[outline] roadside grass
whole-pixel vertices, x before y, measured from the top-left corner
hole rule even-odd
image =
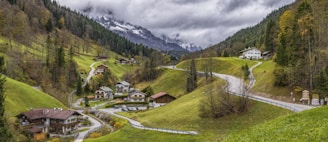
[[[284,141],[293,142],[297,142],[308,141],[306,142],[315,141],[317,142],[322,141],[327,141],[328,137],[327,133],[328,131],[328,123],[327,119],[328,115],[328,108],[327,106],[321,107],[299,113],[294,114],[287,116],[281,117],[277,119],[255,126],[250,129],[237,133],[233,133],[226,138],[225,141],[230,142],[230,141],[247,142],[262,141],[279,142]]]
[[[132,112],[133,113],[122,112],[121,114],[133,119],[140,121],[143,125],[151,127],[171,129],[184,130],[195,131],[199,132],[199,135],[191,137],[187,136],[181,141],[219,141],[223,139],[227,134],[234,132],[238,132],[261,123],[268,121],[277,117],[287,115],[293,113],[287,110],[262,103],[254,101],[250,101],[251,105],[248,112],[240,114],[235,114],[228,116],[216,119],[212,118],[201,118],[199,109],[200,101],[205,98],[204,91],[210,89],[211,85],[207,85],[181,97],[165,106],[158,108],[146,111]],[[213,83],[219,87],[223,86],[225,81],[219,80]],[[120,136],[128,135],[126,131],[122,131]],[[140,138],[136,139],[136,141],[141,141],[143,136],[139,136]],[[161,139],[164,141],[170,141],[170,139]],[[135,130],[134,132],[138,133],[139,130]],[[147,135],[143,139],[147,139]],[[128,132],[133,135],[133,132]],[[162,134],[157,136],[162,137]]]
[[[270,60],[268,61],[262,61],[262,64],[253,70],[253,73],[256,80],[255,86],[252,89],[253,92],[261,92],[270,94],[276,96],[284,96],[289,95],[289,91],[288,87],[278,87],[274,86],[274,76],[273,72],[274,72],[275,65],[274,61]]]
[[[6,79],[5,88],[5,96],[6,94],[5,105],[6,115],[10,117],[17,115],[22,112],[31,110],[29,109],[31,108],[47,108],[60,107],[65,109],[66,107],[60,102],[54,98],[49,95],[37,90],[26,84],[12,79],[7,77]]]
[[[88,73],[90,69],[90,65],[94,62],[96,62],[92,59],[95,57],[90,56],[80,55],[76,55],[75,57],[74,55],[74,59],[78,66],[76,67],[78,67],[77,70],[80,71],[84,71]]]
[[[241,71],[242,66],[246,64],[247,63],[249,67],[250,67],[256,64],[256,62],[254,61],[249,60],[245,60],[234,57],[212,57],[213,68],[213,72],[232,75],[239,77],[242,77],[242,69]],[[204,67],[209,63],[210,59],[211,58],[196,58],[195,61],[195,63],[197,71],[204,71]],[[177,65],[178,68],[189,69],[191,60],[186,60],[184,61],[183,61],[178,64]]]
[[[152,142],[156,141],[163,142],[161,141],[170,142],[175,142],[196,141],[202,141],[196,136],[190,135],[172,134],[154,131],[143,130],[134,128],[128,123],[128,121],[121,119],[115,119],[118,120],[121,125],[122,128],[119,129],[110,134],[97,138],[90,138],[83,140],[86,142],[97,142],[112,141],[116,142],[117,141],[127,142],[131,141],[136,142]]]

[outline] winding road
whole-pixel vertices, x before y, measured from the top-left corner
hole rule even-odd
[[[83,140],[89,133],[102,127],[103,127],[103,123],[83,113],[83,108],[79,106],[79,102],[83,100],[84,99],[77,99],[79,100],[75,103],[72,103],[72,100],[73,96],[76,92],[76,89],[69,94],[69,98],[68,98],[70,106],[70,108],[74,108],[78,110],[75,111],[77,111],[85,117],[91,122],[91,125],[87,131],[81,132],[78,135],[75,139],[74,142],[83,142]],[[91,69],[85,81],[82,86],[85,87],[86,85],[94,75],[95,68],[93,67],[94,65],[95,64],[99,62],[95,62],[90,65],[90,67]]]
[[[272,105],[288,109],[295,112],[299,112],[311,109],[316,107],[305,105],[297,104],[280,101],[255,95],[251,93],[248,93],[246,96],[251,99]],[[215,73],[213,73],[214,76],[222,79],[226,80],[228,84],[228,88],[226,91],[232,94],[239,96],[241,96],[241,95],[243,91],[242,86],[244,86],[244,84],[243,80],[234,76],[230,75]],[[253,66],[249,69],[250,73],[250,82],[248,86],[248,89],[252,88],[255,84],[256,80],[252,73],[253,69],[261,65],[262,63],[263,62],[258,62],[257,64]],[[175,70],[187,71],[186,69],[176,68],[176,66],[162,66],[163,68],[167,68]],[[203,73],[205,72],[198,71],[198,73]]]

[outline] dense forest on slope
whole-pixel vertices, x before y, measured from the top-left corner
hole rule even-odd
[[[328,96],[327,92],[328,90],[328,66],[324,63],[327,62],[328,40],[327,38],[328,34],[328,1],[308,0],[297,0],[296,2],[288,6],[286,6],[270,14],[261,22],[256,26],[242,30],[238,32],[224,41],[208,49],[186,56],[186,58],[213,56],[238,56],[240,50],[247,47],[256,47],[264,51],[270,51],[274,53],[274,57],[273,59],[277,64],[274,70],[275,82],[273,82],[275,86],[289,87],[293,88],[299,86],[298,88],[307,89],[315,93],[319,93],[321,97]]]
[[[142,56],[147,57],[153,56],[159,58],[164,57],[162,53],[141,45],[137,45],[107,30],[102,26],[82,15],[60,6],[50,0],[0,0],[0,54],[5,56],[6,64],[6,75],[12,78],[32,85],[41,86],[44,91],[58,99],[63,103],[67,103],[67,93],[75,88],[78,74],[77,65],[73,57],[82,55],[93,56],[108,56],[108,50],[111,50],[126,57]]]
[[[238,55],[241,50],[247,47],[256,47],[261,48],[264,50],[269,49],[267,50],[272,50],[271,47],[267,47],[264,45],[270,41],[268,41],[269,36],[272,37],[276,35],[277,34],[275,30],[277,30],[278,26],[276,22],[277,22],[282,13],[290,7],[289,5],[288,5],[274,11],[264,18],[261,22],[254,26],[243,29],[234,34],[234,35],[227,38],[223,41],[204,50],[189,54],[189,55],[185,56],[185,58],[199,57],[220,56],[234,56]],[[270,31],[266,31],[267,25],[270,23],[271,26],[272,24],[272,30]]]

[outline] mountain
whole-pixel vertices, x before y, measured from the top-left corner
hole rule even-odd
[[[194,52],[202,50],[202,48],[201,47],[196,45],[193,43],[188,43],[184,42],[179,38],[179,34],[177,34],[172,37],[167,36],[163,34],[162,36],[161,34],[161,40],[162,38],[165,42],[170,43],[175,43],[179,45],[183,48],[191,52]]]
[[[154,35],[148,30],[145,28],[121,21],[112,18],[107,16],[103,16],[105,17],[94,17],[93,19],[100,24],[113,32],[118,34],[123,37],[124,37],[133,42],[138,44],[142,44],[149,47],[160,50],[161,51],[171,51],[188,52],[191,46],[186,46],[184,45],[190,45],[182,42],[182,41],[177,42],[172,40],[172,41],[165,40]]]

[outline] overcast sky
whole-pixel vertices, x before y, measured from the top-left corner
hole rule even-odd
[[[261,21],[264,17],[272,11],[284,5],[292,3],[295,0],[57,0],[61,5],[65,5],[73,9],[79,10],[89,5],[97,9],[98,10],[93,9],[93,15],[105,15],[109,13],[113,14],[114,18],[147,28],[153,33],[158,36],[164,34],[173,37],[179,35],[182,40],[202,46],[204,48],[209,45],[218,43],[239,30],[256,24]]]

